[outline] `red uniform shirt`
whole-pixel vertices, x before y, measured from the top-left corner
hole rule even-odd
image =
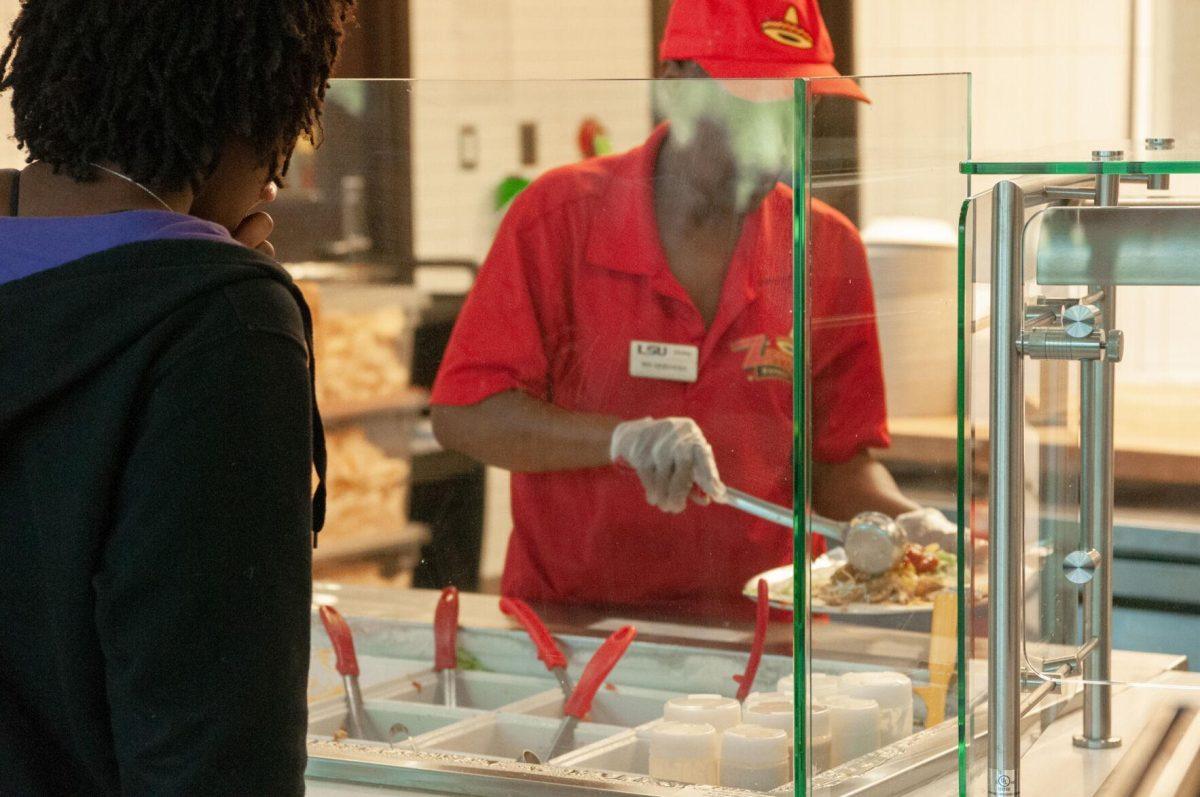
[[[712,445],[723,482],[785,506],[792,505],[792,196],[781,184],[745,220],[713,323],[707,330],[699,312],[669,268],[656,228],[652,191],[654,160],[667,132],[665,125],[633,151],[552,170],[527,187],[508,211],[455,328],[432,395],[435,405],[471,405],[503,391],[518,390],[568,410],[632,418],[684,416],[695,419]],[[648,505],[636,474],[629,468],[611,466],[584,470],[512,474],[513,529],[501,586],[504,594],[534,600],[635,605],[690,597],[735,595],[754,573],[792,561],[792,539],[789,530],[724,506],[691,506],[676,516]],[[863,449],[887,445],[882,376],[872,294],[863,245],[851,223],[833,209],[814,200],[810,217],[814,262],[811,279],[813,452],[820,461],[844,461]],[[686,383],[630,376],[630,344],[633,340],[693,345],[699,349],[697,381]]]

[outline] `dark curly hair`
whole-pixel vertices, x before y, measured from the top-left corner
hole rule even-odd
[[[83,182],[95,178],[94,162],[113,162],[131,179],[168,191],[197,188],[213,171],[226,141],[246,140],[273,181],[280,182],[294,144],[302,133],[313,140],[319,135],[321,106],[343,34],[352,17],[354,0],[24,0],[0,60],[0,92],[11,88],[16,140],[31,161],[41,160]]]

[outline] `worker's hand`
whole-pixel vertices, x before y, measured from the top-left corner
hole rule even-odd
[[[621,423],[613,431],[610,447],[610,457],[614,463],[623,462],[635,469],[645,489],[648,503],[667,512],[678,513],[685,509],[695,486],[703,494],[694,499],[701,503],[724,497],[725,487],[720,480],[711,447],[697,424],[689,418],[646,418]]]
[[[937,544],[944,550],[951,553],[957,553],[957,526],[938,510],[926,507],[902,514],[895,518],[897,524],[904,532],[909,542],[922,545]]]

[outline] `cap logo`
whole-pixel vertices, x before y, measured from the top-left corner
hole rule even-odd
[[[813,45],[813,37],[799,25],[799,15],[796,6],[789,4],[783,20],[769,20],[762,23],[761,27],[762,33],[775,42],[800,49],[810,49]]]

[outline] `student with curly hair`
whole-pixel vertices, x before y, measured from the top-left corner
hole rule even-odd
[[[0,89],[12,97],[16,138],[30,165],[0,176],[0,549],[5,552],[0,584],[0,791],[12,794],[302,794],[311,590],[311,536],[323,521],[324,491],[311,480],[324,469],[323,438],[313,392],[310,318],[299,291],[270,256],[270,218],[254,206],[273,197],[299,135],[315,137],[327,84],[353,0],[121,0],[25,0],[0,58]]]

